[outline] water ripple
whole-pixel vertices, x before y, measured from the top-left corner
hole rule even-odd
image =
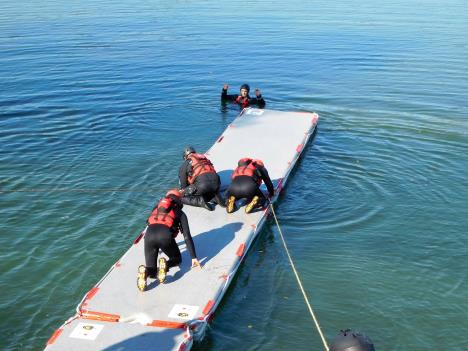
[[[295,260],[329,338],[343,325],[361,328],[377,341],[376,348],[388,350],[435,348],[463,349],[465,341],[454,326],[463,325],[467,278],[464,267],[466,220],[468,132],[466,97],[468,87],[465,2],[459,1],[416,3],[357,4],[350,12],[348,3],[291,1],[286,12],[282,3],[261,0],[254,3],[239,17],[239,3],[214,3],[207,1],[159,4],[83,0],[79,2],[1,2],[0,13],[0,220],[3,225],[0,240],[2,268],[0,305],[4,335],[0,350],[28,350],[42,348],[52,331],[73,313],[76,304],[128,247],[141,228],[152,205],[169,186],[176,186],[181,147],[190,144],[206,150],[239,111],[233,107],[220,113],[218,93],[225,82],[234,93],[244,81],[261,89],[270,109],[316,111],[322,116],[314,147],[307,148],[282,195],[276,209]],[[217,313],[210,339],[198,349],[221,350],[237,345],[239,349],[286,349],[321,348],[319,337],[302,332],[311,329],[303,305],[274,227],[266,227]]]

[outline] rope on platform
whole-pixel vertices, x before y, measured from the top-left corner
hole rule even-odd
[[[329,351],[329,348],[325,339],[318,321],[313,310],[308,297],[304,289],[300,278],[293,261],[286,243],[280,226],[272,203],[270,201],[270,207],[278,229],[280,234],[281,239],[287,255],[296,278],[301,291],[305,300],[307,306],[320,336],[323,344],[326,351]]]

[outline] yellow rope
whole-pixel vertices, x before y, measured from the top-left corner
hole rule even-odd
[[[290,254],[286,243],[280,226],[272,203],[269,203],[277,226],[279,231],[282,242],[288,257],[294,273],[296,277],[298,283],[313,320],[320,336],[323,344],[326,351],[329,351],[329,348],[323,334],[317,319],[310,303],[307,295],[303,287],[301,280],[295,267],[294,263]]]

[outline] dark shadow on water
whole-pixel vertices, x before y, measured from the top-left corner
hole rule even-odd
[[[229,101],[225,101],[221,100],[220,107],[220,111],[222,115],[223,119],[224,118],[227,116],[228,112],[232,111],[236,113],[236,117],[243,109],[240,105],[235,102]]]
[[[221,101],[220,108],[221,115],[223,120],[226,120],[228,116],[229,108],[228,110],[228,105],[225,101]]]
[[[236,103],[237,106],[232,106],[235,108],[233,108],[229,105],[234,105],[231,103],[225,102],[221,102],[219,112],[220,110],[220,113],[221,119],[224,125],[224,127],[227,127],[239,114],[241,110],[238,106]]]

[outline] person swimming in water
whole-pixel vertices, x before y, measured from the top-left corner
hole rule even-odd
[[[228,94],[228,88],[229,88],[228,84],[224,84],[221,95],[221,103],[232,102],[237,104],[241,107],[244,108],[255,105],[260,108],[264,108],[266,104],[265,100],[263,98],[259,89],[255,89],[255,97],[249,97],[250,88],[248,84],[241,85],[240,90],[240,94]]]

